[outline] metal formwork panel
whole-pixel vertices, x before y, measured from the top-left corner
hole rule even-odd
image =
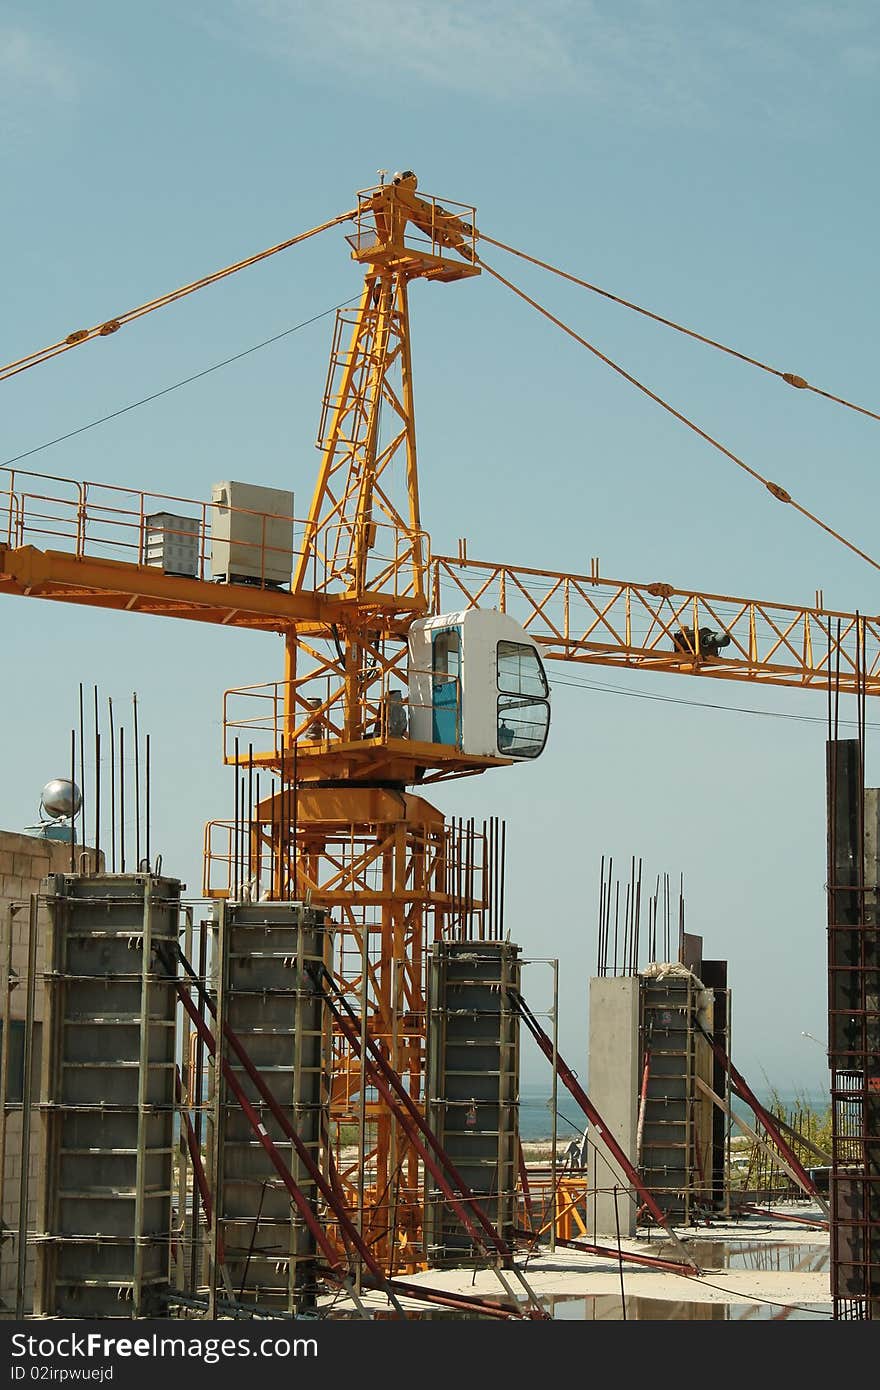
[[[863,747],[858,739],[829,740],[826,750],[828,841],[828,1039],[832,1108],[831,1237],[831,1280],[834,1315],[839,1320],[880,1320],[880,789],[864,787]]]
[[[215,992],[222,986],[222,1015],[288,1117],[318,1167],[322,1167],[329,1106],[330,1013],[309,969],[332,965],[332,938],[323,911],[292,902],[226,903],[219,904],[215,945],[224,942],[224,962],[215,948],[212,974]],[[298,1313],[314,1301],[315,1242],[236,1101],[224,1086],[216,1121],[216,1207],[225,1260],[225,1278],[239,1301]],[[294,1148],[245,1073],[232,1047],[225,1056],[297,1183],[315,1207],[315,1187]]]
[[[688,1223],[713,1200],[713,1157],[711,1104],[697,1086],[697,1078],[712,1084],[712,1056],[708,1045],[696,1028],[699,982],[690,975],[669,975],[662,979],[641,978],[642,1044],[651,1048],[640,1167],[645,1184],[670,1220]]]
[[[175,1097],[175,988],[171,975],[179,927],[180,881],[148,875],[57,875],[44,880],[49,917],[41,1094],[45,1139],[37,1249],[36,1314],[51,1317],[146,1317],[159,1315],[169,1283],[172,1233],[173,1130]]]
[[[504,1239],[511,1242],[516,1221],[516,1192],[519,1125],[519,1018],[508,993],[519,988],[520,967],[519,946],[506,942],[438,942],[433,947],[430,963],[427,1098],[427,1121],[467,1185],[479,1199],[483,1211]],[[430,1177],[426,1178],[425,1251],[428,1262],[433,1266],[471,1263],[478,1259],[470,1238]]]

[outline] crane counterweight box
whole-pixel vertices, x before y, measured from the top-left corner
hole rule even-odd
[[[211,571],[213,579],[228,582],[265,583],[276,587],[290,584],[293,567],[293,518],[294,496],[293,492],[233,481],[213,484],[211,512]]]

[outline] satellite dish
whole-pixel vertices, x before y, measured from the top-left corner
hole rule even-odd
[[[82,795],[76,783],[66,779],[57,778],[49,781],[43,788],[41,795],[41,808],[51,819],[70,818],[77,814],[82,804]]]

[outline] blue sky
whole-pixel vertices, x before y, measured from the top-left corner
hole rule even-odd
[[[6,213],[1,228],[4,362],[343,211],[381,169],[415,168],[423,190],[476,205],[481,229],[850,399],[876,408],[877,95],[880,25],[872,4],[543,3],[294,3],[290,0],[224,0],[143,6],[13,2],[0,5],[0,113]],[[825,1028],[824,700],[823,696],[560,666],[555,694],[550,746],[540,762],[436,792],[448,814],[507,817],[509,854],[507,923],[527,954],[561,958],[561,1047],[584,1069],[587,981],[594,967],[600,856],[643,857],[646,878],[684,874],[689,929],[704,935],[706,954],[730,959],[736,1062],[755,1085],[821,1086]],[[583,571],[597,554],[605,575],[787,602],[809,602],[820,587],[829,606],[876,612],[877,572],[805,522],[485,276],[476,282],[413,288],[412,323],[423,518],[439,552],[466,535],[472,557]],[[79,680],[124,706],[135,689],[154,744],[154,845],[197,892],[202,823],[231,812],[231,781],[219,764],[222,689],[281,675],[279,639],[9,599],[3,601],[5,753],[0,822],[11,829],[34,820],[40,785],[65,768]],[[493,261],[615,359],[866,550],[874,549],[878,426],[497,254]],[[309,497],[318,455],[313,448],[332,322],[330,317],[164,398],[35,455],[22,467],[206,498],[215,479],[244,476]],[[335,232],[3,385],[2,462],[188,376],[357,294],[360,279],[340,233]],[[706,710],[694,701],[750,707],[762,714]]]

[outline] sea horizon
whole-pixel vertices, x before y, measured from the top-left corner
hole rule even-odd
[[[552,1137],[552,1121],[550,1105],[553,1092],[544,1084],[531,1083],[520,1087],[519,1122],[520,1139],[525,1142],[549,1141]],[[560,1080],[557,1096],[557,1138],[560,1143],[583,1133],[585,1122],[574,1099]],[[792,1093],[771,1095],[768,1090],[755,1091],[759,1103],[768,1107],[778,1098],[790,1112],[803,1102],[822,1113],[830,1106],[830,1093],[799,1091]],[[738,1114],[747,1118],[751,1113],[749,1107],[734,1096],[733,1109]]]

